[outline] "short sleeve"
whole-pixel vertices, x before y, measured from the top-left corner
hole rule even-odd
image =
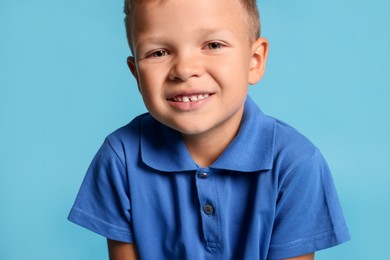
[[[112,147],[107,138],[97,153],[88,169],[74,204],[69,215],[68,219],[73,222],[103,236],[114,240],[131,243],[133,242],[133,235],[131,221],[131,211],[127,178],[125,167],[117,153]]]
[[[295,164],[280,183],[279,190],[279,194],[276,207],[275,218],[270,246],[268,255],[268,259],[283,259],[303,255],[340,244],[346,241],[350,238],[330,172],[325,160],[317,149],[313,154],[308,156]]]

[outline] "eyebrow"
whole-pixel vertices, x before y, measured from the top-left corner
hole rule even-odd
[[[226,33],[231,35],[234,34],[235,34],[232,30],[223,28],[200,28],[202,29],[195,30],[191,33],[197,33],[202,34],[202,37],[218,33],[226,34]],[[137,47],[143,42],[161,42],[162,40],[167,38],[167,36],[163,34],[161,34],[157,36],[148,36],[137,40],[134,44],[134,50],[135,50],[139,49]]]
[[[221,33],[225,34],[226,33],[231,34],[235,34],[232,30],[223,28],[202,28],[204,29],[195,30],[194,33],[202,33],[204,37],[205,36],[210,35],[217,33]]]
[[[134,49],[135,51],[138,50],[138,46],[142,44],[140,43],[147,42],[160,42],[163,37],[164,36],[159,37],[161,36],[150,36],[152,37],[147,37],[139,39],[134,43]]]

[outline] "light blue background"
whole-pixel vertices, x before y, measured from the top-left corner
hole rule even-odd
[[[129,54],[123,24],[122,1],[70,0],[66,1],[44,0],[0,0],[0,259],[8,260],[29,259],[107,259],[105,239],[68,222],[66,218],[88,165],[106,135],[145,110],[140,99],[135,82],[127,69],[125,61]],[[293,125],[319,146],[330,164],[353,240],[343,245],[318,253],[318,259],[387,259],[390,228],[390,174],[389,170],[390,156],[390,93],[389,88],[390,34],[389,1],[381,0],[362,1],[330,0],[326,1],[306,0],[264,0],[259,2],[262,14],[263,34],[269,39],[271,47],[266,75],[261,83],[251,88],[251,95],[260,104],[264,111]]]

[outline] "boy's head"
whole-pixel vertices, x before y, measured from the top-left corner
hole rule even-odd
[[[241,7],[241,16],[244,22],[246,23],[248,32],[249,39],[251,43],[256,40],[257,40],[260,35],[261,31],[259,12],[257,7],[256,0],[233,0],[238,1]],[[136,5],[141,5],[147,2],[157,1],[155,0],[125,0],[124,10],[125,14],[125,24],[128,42],[131,49],[133,52],[132,41],[132,20],[134,12]],[[159,0],[162,4],[167,0]]]
[[[260,80],[264,72],[268,46],[267,40],[258,37],[259,27],[249,29],[249,16],[240,0],[146,0],[135,3],[131,2],[131,17],[127,24],[134,58],[128,57],[128,65],[136,80],[145,105],[152,116],[162,123],[180,132],[185,139],[190,138],[207,137],[210,141],[215,134],[228,142],[235,134],[240,124],[247,92],[248,84],[254,84]]]

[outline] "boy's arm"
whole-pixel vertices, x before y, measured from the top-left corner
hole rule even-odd
[[[117,241],[109,239],[107,239],[108,250],[109,254],[109,259],[112,260],[137,260],[139,259],[137,251],[135,244],[133,244],[122,242]]]
[[[286,260],[314,260],[314,253],[310,253],[310,254],[305,255],[291,258],[285,259]]]

